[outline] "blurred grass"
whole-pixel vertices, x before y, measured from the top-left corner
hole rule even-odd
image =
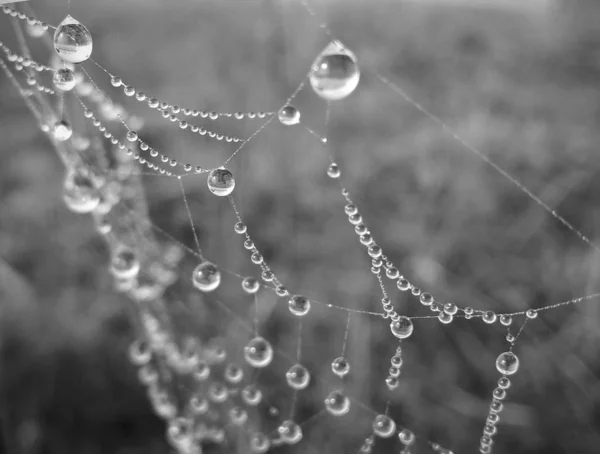
[[[598,289],[598,254],[554,220],[515,187],[379,81],[369,68],[384,74],[573,223],[593,239],[597,230],[599,86],[598,15],[592,2],[574,2],[539,14],[451,6],[329,1],[314,4],[341,40],[359,56],[363,70],[360,88],[347,100],[333,106],[328,134],[330,150],[342,167],[344,180],[380,245],[407,276],[445,301],[502,311],[517,311],[592,293]],[[164,452],[161,424],[154,419],[123,352],[131,334],[123,298],[113,292],[105,269],[106,255],[89,219],[68,213],[60,201],[62,169],[19,100],[2,77],[0,123],[0,235],[2,323],[0,393],[8,452]],[[327,43],[317,24],[294,1],[150,2],[73,2],[71,13],[91,29],[95,40],[94,58],[137,88],[174,103],[218,111],[275,110],[302,79],[316,53]],[[343,212],[343,198],[325,175],[327,151],[301,129],[272,125],[234,159],[238,201],[257,244],[277,274],[294,291],[322,301],[356,309],[377,310],[377,284]],[[505,346],[503,328],[459,320],[446,327],[435,321],[418,321],[413,338],[406,344],[401,388],[390,396],[383,385],[393,350],[386,324],[377,319],[352,316],[348,352],[353,369],[347,389],[354,396],[382,412],[387,398],[393,399],[392,415],[425,437],[459,452],[472,452],[480,435],[497,373],[492,364]],[[516,349],[523,363],[509,394],[494,453],[595,453],[600,442],[598,304],[591,302],[542,314],[527,327]],[[204,178],[189,177],[184,181],[205,254],[225,268],[244,274],[255,274],[233,230],[234,216],[224,203],[207,194]],[[341,350],[347,315],[315,306],[303,327],[303,362],[328,383],[314,382],[299,400],[298,418],[312,416],[335,381],[328,364]],[[211,167],[232,153],[231,147],[195,136],[164,123],[154,111],[145,113],[144,138],[155,147],[184,161]],[[191,294],[186,272],[194,265],[190,259],[174,294],[197,314],[180,327],[206,338],[220,330],[239,357],[246,335],[213,299]],[[355,450],[370,430],[370,415],[355,405],[348,418],[317,420],[304,429],[314,452]],[[146,177],[154,223],[191,246],[192,237],[177,180]],[[271,295],[260,295],[260,310],[264,334],[292,357],[296,347],[296,327]],[[282,376],[289,363],[280,359],[261,380],[285,416],[289,410],[291,394]],[[315,95],[304,89],[296,100],[307,126],[323,132],[325,108]],[[248,300],[239,296],[238,282],[227,277],[218,297],[242,317],[253,313]],[[32,3],[44,19],[57,24],[65,12],[65,2]],[[100,71],[86,64],[99,85],[138,113],[140,106],[119,94]],[[215,129],[246,137],[259,123],[215,122]],[[393,293],[395,305],[410,315],[426,313],[404,295]],[[9,20],[1,17],[0,38],[11,46]],[[376,453],[398,449],[378,442]]]

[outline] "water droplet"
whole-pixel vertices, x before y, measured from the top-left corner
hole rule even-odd
[[[319,55],[314,62],[309,78],[311,86],[317,95],[326,100],[331,101],[343,99],[352,93],[358,85],[360,77],[360,73],[357,61],[356,56],[339,41],[332,41]]]
[[[63,186],[63,200],[68,209],[76,213],[89,213],[95,210],[100,203],[100,196],[91,178],[83,173],[78,171],[72,171],[67,174]]]
[[[248,418],[248,413],[241,407],[237,406],[232,408],[231,408],[229,412],[229,418],[232,423],[239,426],[244,425]]]
[[[74,72],[68,68],[61,68],[56,70],[53,76],[53,83],[56,88],[62,91],[68,91],[72,90],[75,86],[77,82]]]
[[[498,380],[498,387],[504,389],[508,389],[511,385],[510,379],[508,377],[504,376]]]
[[[388,376],[386,379],[386,385],[391,392],[399,386],[399,379],[396,377],[392,376]]]
[[[238,221],[234,226],[234,231],[238,234],[244,234],[247,232],[247,228],[246,224],[241,221]]]
[[[393,335],[400,339],[404,339],[410,337],[413,332],[414,326],[412,322],[408,317],[404,316],[400,316],[398,320],[394,321],[390,324],[390,328]]]
[[[345,357],[339,357],[334,359],[331,365],[332,372],[339,377],[342,378],[348,374],[350,370],[350,365],[348,361]]]
[[[273,358],[273,350],[270,343],[265,339],[261,337],[255,337],[244,347],[244,356],[249,365],[256,368],[262,368],[268,366],[271,362]]]
[[[403,429],[403,430],[399,432],[398,437],[401,443],[407,446],[408,446],[414,443],[415,439],[415,435],[414,434],[411,430],[407,429]]]
[[[73,131],[70,125],[65,121],[60,121],[55,123],[52,129],[52,133],[55,140],[62,142],[68,140],[71,136]]]
[[[493,397],[498,400],[504,400],[506,397],[506,392],[503,388],[497,387],[499,388],[495,388],[493,392]]]
[[[216,403],[220,403],[225,402],[228,398],[229,393],[227,387],[223,384],[219,382],[214,382],[210,384],[208,392],[209,399]]]
[[[376,435],[383,438],[388,438],[394,435],[396,431],[396,425],[394,421],[388,416],[383,414],[379,414],[381,415],[376,416],[373,422],[373,430]]]
[[[299,110],[295,107],[291,105],[287,105],[280,109],[278,115],[279,121],[283,124],[289,126],[299,124],[301,115]]]
[[[59,24],[55,31],[54,38],[54,47],[58,55],[64,60],[71,63],[80,63],[86,60],[91,56],[93,45],[92,36],[86,27],[69,15]]]
[[[301,295],[293,295],[289,301],[289,309],[291,313],[297,316],[302,316],[306,315],[309,311],[311,306],[310,301],[305,297]]]
[[[131,343],[128,352],[130,361],[137,366],[141,366],[149,363],[152,357],[152,352],[147,342],[140,340],[136,340]]]
[[[497,319],[497,315],[492,311],[487,311],[483,313],[482,319],[483,321],[488,324],[493,324]]]
[[[239,383],[243,378],[244,374],[242,369],[238,365],[231,363],[226,366],[225,373],[224,372],[225,380],[230,383],[235,384]]]
[[[207,184],[210,191],[214,194],[218,196],[226,196],[230,195],[233,191],[235,186],[235,181],[232,173],[228,170],[224,168],[213,169],[208,175]]]
[[[270,441],[268,437],[262,433],[254,433],[250,439],[250,446],[252,453],[257,454],[264,454],[269,450],[270,446]]]
[[[210,374],[210,367],[206,361],[200,360],[196,365],[194,370],[193,373],[193,377],[198,381],[203,381],[207,380]]]
[[[526,311],[526,317],[529,319],[534,319],[538,316],[538,312],[532,309],[530,309]]]
[[[123,279],[131,279],[137,276],[140,270],[140,263],[137,254],[130,248],[126,246],[119,246],[114,252],[112,256],[110,271],[116,278]]]
[[[453,316],[445,312],[441,312],[438,314],[438,318],[440,322],[444,324],[448,324],[452,322],[453,320]]]
[[[244,402],[248,405],[253,406],[257,405],[261,402],[262,398],[262,392],[254,385],[248,385],[242,389],[241,395]]]
[[[210,262],[204,261],[194,269],[192,277],[193,285],[198,289],[204,292],[208,292],[213,291],[218,288],[221,282],[221,273],[217,266]]]
[[[307,369],[303,366],[299,364],[295,364],[288,370],[286,374],[286,378],[288,385],[294,389],[299,390],[305,389],[309,385],[310,381],[310,374]]]
[[[458,309],[456,305],[452,303],[445,303],[443,311],[450,315],[455,315],[458,311]]]
[[[189,402],[189,407],[192,412],[197,415],[205,414],[209,408],[209,402],[205,397],[200,394],[195,394],[197,395],[192,396]]]
[[[256,278],[252,277],[247,277],[242,280],[242,288],[245,292],[249,294],[253,294],[257,293],[260,288],[260,284],[258,280]]]
[[[335,390],[330,393],[325,400],[325,404],[327,411],[331,414],[335,416],[341,416],[346,414],[349,412],[351,404],[350,399],[340,390]]]
[[[28,35],[34,38],[39,38],[43,36],[45,32],[44,28],[39,24],[36,23],[32,24],[28,23],[26,27],[26,32],[27,30]]]
[[[292,420],[285,420],[278,428],[278,432],[281,437],[283,442],[287,444],[295,444],[301,441],[303,435],[301,427]]]
[[[510,326],[512,323],[512,317],[509,315],[501,315],[500,318],[500,323],[504,326]]]
[[[498,356],[496,362],[496,366],[499,372],[505,375],[511,375],[517,372],[519,366],[519,362],[518,358],[514,353],[510,352],[504,352]]]

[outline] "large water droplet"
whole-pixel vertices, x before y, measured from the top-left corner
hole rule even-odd
[[[295,107],[291,105],[286,105],[281,108],[278,114],[279,121],[283,124],[287,126],[298,124],[300,120],[301,115],[299,110]]]
[[[327,411],[331,414],[335,416],[340,416],[344,415],[349,412],[350,406],[350,399],[340,390],[335,390],[329,394],[325,400],[325,404]]]
[[[309,311],[311,306],[310,301],[305,297],[301,295],[293,295],[289,301],[289,309],[291,313],[297,316],[302,316],[306,315]]]
[[[200,290],[204,292],[209,292],[214,290],[219,287],[221,280],[221,274],[217,266],[210,262],[204,261],[194,269],[192,277],[193,285]]]
[[[309,79],[312,87],[316,94],[329,101],[339,100],[344,98],[351,94],[357,86],[360,78],[360,72],[357,62],[356,56],[339,41],[332,41],[319,55],[313,64]]]
[[[86,27],[69,15],[59,24],[54,35],[54,47],[58,55],[64,60],[71,63],[80,63],[86,60],[91,56],[93,45],[92,36]]]
[[[265,339],[261,337],[255,337],[244,347],[244,356],[249,365],[256,368],[262,368],[268,366],[271,362],[273,358],[273,350],[269,342]]]
[[[391,323],[390,327],[392,334],[398,338],[403,339],[410,337],[413,332],[414,326],[412,322],[408,317],[404,316],[400,316],[398,320]]]
[[[519,365],[519,359],[514,353],[510,352],[504,352],[498,356],[496,363],[497,370],[504,375],[511,375],[517,372]]]
[[[233,191],[235,187],[235,181],[232,173],[228,170],[224,168],[213,169],[208,175],[207,184],[210,191],[214,194],[218,196],[226,196],[230,195]]]
[[[294,389],[299,390],[305,389],[309,385],[310,381],[310,374],[307,369],[303,366],[299,364],[295,364],[290,368],[286,374],[286,378],[288,385]]]

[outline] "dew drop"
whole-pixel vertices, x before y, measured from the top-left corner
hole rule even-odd
[[[301,441],[303,435],[301,427],[298,424],[291,420],[285,420],[278,428],[278,432],[281,437],[283,442],[287,444],[295,444]]]
[[[242,280],[241,286],[242,285],[243,292],[244,291],[249,294],[253,294],[257,293],[260,288],[260,284],[258,280],[256,278],[252,277],[247,277]]]
[[[218,196],[226,196],[230,195],[233,191],[235,186],[235,181],[232,173],[228,170],[222,167],[220,168],[214,169],[210,172],[208,176],[207,183],[209,190],[214,194]]]
[[[144,341],[140,340],[136,340],[131,343],[128,352],[130,361],[134,364],[138,366],[142,366],[150,362],[152,356],[152,352],[148,343]]]
[[[309,311],[311,306],[310,301],[305,297],[301,295],[293,295],[289,301],[289,309],[291,313],[297,316],[302,316],[306,315]]]
[[[511,375],[516,373],[519,367],[519,359],[514,353],[510,352],[504,352],[497,357],[496,364],[497,370],[504,375]]]
[[[345,357],[339,357],[334,359],[331,365],[332,371],[334,374],[341,378],[345,377],[349,373],[350,369],[350,365],[348,361]]]
[[[497,315],[492,311],[486,311],[482,316],[482,320],[487,324],[491,324],[495,323],[497,319]]]
[[[247,405],[253,406],[257,405],[261,402],[262,398],[262,392],[254,385],[248,385],[244,387],[241,393],[242,399]]]
[[[407,429],[403,429],[403,430],[399,432],[398,437],[401,443],[407,446],[408,446],[414,443],[415,439],[415,435],[414,434],[411,430]]]
[[[404,339],[410,337],[413,332],[414,326],[412,322],[408,317],[404,316],[400,316],[398,320],[394,321],[390,324],[390,328],[393,335],[400,339]]]
[[[246,410],[239,406],[235,406],[229,410],[229,419],[234,425],[241,426],[246,422],[248,418],[248,414]]]
[[[307,369],[303,366],[299,364],[295,364],[287,371],[286,376],[286,380],[289,386],[294,389],[299,390],[305,389],[309,385],[310,381],[310,374]]]
[[[309,78],[311,86],[317,95],[326,100],[330,101],[339,100],[345,98],[355,90],[359,82],[360,74],[356,56],[339,41],[336,40],[331,42],[319,55],[313,64]]]
[[[65,121],[60,121],[55,123],[52,129],[52,133],[55,140],[62,142],[68,140],[72,135],[72,129],[70,125]]]
[[[75,86],[77,82],[74,72],[68,68],[61,68],[55,71],[52,79],[54,86],[58,89],[62,91],[68,91],[72,90]]]
[[[131,279],[137,276],[140,270],[140,263],[137,254],[130,248],[126,246],[120,246],[114,251],[111,261],[111,266],[110,271],[116,278],[123,279]]]
[[[59,24],[54,35],[54,48],[58,55],[64,60],[70,63],[80,63],[86,60],[91,56],[93,45],[92,36],[86,27],[69,15]]]
[[[351,403],[349,398],[340,390],[335,390],[330,393],[325,400],[325,404],[327,411],[331,414],[335,416],[342,416],[348,413],[350,409]]]
[[[299,110],[295,107],[291,105],[285,105],[278,113],[278,117],[280,122],[287,126],[299,124],[301,115]]]
[[[268,437],[262,433],[258,432],[260,433],[255,433],[251,436],[250,441],[250,447],[253,454],[264,454],[269,450],[270,446],[270,442]]]
[[[376,435],[383,438],[388,438],[394,435],[396,431],[396,425],[394,421],[388,416],[383,414],[379,414],[381,415],[376,416],[373,422],[373,430]]]
[[[201,263],[194,269],[192,277],[193,285],[198,289],[204,292],[211,292],[218,288],[221,282],[221,275],[220,271],[216,265],[210,262],[205,261]]]
[[[534,319],[538,316],[538,312],[532,309],[530,309],[526,311],[526,317],[529,319]]]
[[[100,205],[100,196],[91,178],[83,173],[78,171],[72,171],[67,174],[63,186],[63,200],[68,209],[76,213],[89,213],[95,210]]]
[[[230,383],[235,384],[239,383],[243,378],[244,374],[242,369],[238,365],[231,363],[226,366],[225,373],[224,372],[225,380]]]
[[[273,358],[273,350],[270,343],[265,339],[261,337],[254,337],[244,348],[244,355],[245,359],[250,366],[257,368],[263,368],[269,365]]]

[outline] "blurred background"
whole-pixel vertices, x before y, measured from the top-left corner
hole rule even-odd
[[[326,148],[300,126],[269,125],[229,165],[236,178],[236,200],[257,245],[274,271],[292,292],[353,309],[380,311],[377,282],[343,210],[344,201],[335,182],[326,177],[329,151],[341,167],[343,179],[376,239],[405,276],[443,301],[501,312],[521,311],[599,291],[600,255],[546,213],[526,195],[378,79],[374,72],[382,73],[594,240],[600,225],[600,159],[600,3],[595,0],[396,0],[320,0],[311,2],[340,40],[358,56],[363,78],[354,95],[332,105]],[[75,215],[64,207],[61,196],[64,171],[56,154],[4,74],[0,84],[0,408],[4,453],[168,453],[162,420],[155,416],[125,352],[134,335],[129,316],[130,302],[114,290],[107,268],[108,253],[89,216]],[[94,38],[94,59],[138,89],[176,104],[221,112],[277,110],[302,80],[314,58],[329,40],[297,0],[71,1],[70,13],[89,28]],[[352,370],[345,386],[349,394],[380,413],[391,399],[390,415],[422,437],[412,452],[431,452],[427,439],[459,453],[476,452],[496,379],[495,358],[507,348],[504,327],[459,319],[446,326],[435,320],[416,320],[414,335],[406,342],[400,388],[390,394],[384,382],[396,345],[385,320],[366,316],[351,317],[347,351]],[[527,326],[515,349],[522,362],[508,395],[494,447],[494,453],[596,453],[600,444],[600,311],[594,300],[542,313]],[[180,328],[207,341],[218,336],[228,347],[229,357],[240,363],[248,334],[218,300],[245,321],[253,318],[252,298],[241,293],[238,279],[226,275],[217,295],[197,295],[188,278],[196,260],[187,256],[171,296],[173,320],[186,319]],[[342,348],[347,313],[315,305],[303,324],[303,362],[314,376],[310,388],[300,393],[295,418],[300,423],[322,409],[324,396],[340,384],[329,367]],[[183,181],[205,256],[225,268],[246,276],[257,273],[233,228],[236,219],[226,201],[209,194],[204,176],[191,176]],[[179,160],[208,168],[222,162],[236,147],[183,131],[112,87],[105,73],[85,64],[100,87],[146,121],[140,135],[155,148]],[[373,413],[354,403],[349,416],[321,416],[303,425],[305,442],[279,451],[327,453],[356,452],[370,431]],[[178,180],[147,175],[144,180],[152,221],[184,244],[194,244]],[[282,351],[294,357],[299,334],[284,301],[263,291],[259,299],[260,332]],[[265,394],[286,416],[293,395],[283,379],[290,362],[280,357],[260,378]],[[326,104],[306,87],[295,100],[305,125],[324,135]],[[40,18],[56,26],[67,13],[67,0],[29,1]],[[259,127],[260,120],[235,121],[223,119],[209,125],[227,134],[246,137]],[[395,308],[406,315],[429,315],[416,299],[392,290]],[[9,17],[1,15],[0,40],[17,49]],[[233,431],[228,445],[207,447],[207,452],[240,452]],[[376,443],[374,452],[399,452],[398,439]],[[47,63],[50,55],[40,43],[31,43],[35,59]],[[255,422],[268,431],[280,420],[261,414]],[[76,128],[85,128],[80,109],[69,99]]]

